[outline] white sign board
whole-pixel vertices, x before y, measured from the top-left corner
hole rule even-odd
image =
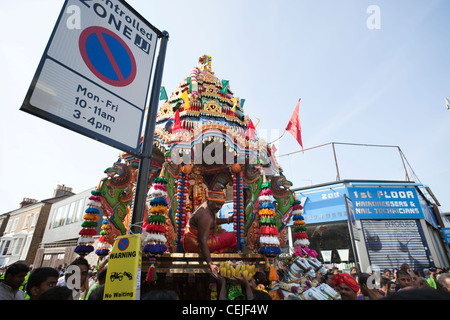
[[[137,152],[139,145],[158,36],[161,32],[144,19],[125,2],[118,0],[67,0],[64,5],[21,109],[67,128],[128,152]]]

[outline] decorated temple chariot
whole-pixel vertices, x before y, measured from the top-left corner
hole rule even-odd
[[[249,279],[258,273],[263,275],[267,281],[266,289],[273,299],[338,299],[339,295],[332,289],[316,280],[326,271],[316,257],[317,253],[309,247],[302,207],[291,188],[292,184],[283,174],[270,144],[259,136],[250,116],[245,114],[244,107],[245,99],[235,96],[229,80],[220,79],[212,70],[212,57],[205,55],[199,58],[199,66],[193,68],[169,96],[162,89],[153,142],[151,166],[149,174],[148,193],[144,220],[140,222],[142,245],[142,277],[149,283],[156,283],[161,287],[172,288],[184,299],[188,285],[196,282],[195,289],[204,282],[204,292],[210,292],[211,273],[202,253],[186,252],[184,243],[190,226],[189,221],[195,212],[218,194],[224,195],[222,200],[233,206],[232,214],[224,218],[228,219],[228,231],[218,226],[216,233],[231,232],[234,246],[211,250],[211,260],[220,267],[220,274],[228,279],[233,275],[225,274],[226,264],[232,264],[235,271],[240,264]],[[105,170],[105,176],[93,192],[81,226],[80,237],[75,251],[81,256],[93,253],[97,255],[100,263],[107,257],[116,238],[130,233],[131,218],[139,159],[132,154],[122,153],[114,164]],[[292,225],[294,243],[290,250],[287,241],[288,225]],[[98,236],[96,228],[100,223],[101,229]]]

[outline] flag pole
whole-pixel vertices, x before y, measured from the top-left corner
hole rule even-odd
[[[277,141],[283,137],[286,131],[286,129],[285,129],[282,134],[281,136],[274,140],[268,143],[268,145],[269,145]]]

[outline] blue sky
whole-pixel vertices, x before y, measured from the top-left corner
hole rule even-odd
[[[340,0],[218,1],[128,0],[129,4],[156,27],[170,33],[163,82],[169,94],[197,64],[198,58],[205,53],[213,56],[212,69],[219,78],[230,81],[230,87],[236,96],[246,99],[244,110],[255,123],[260,119],[257,130],[269,132],[268,141],[278,137],[272,130],[282,133],[299,98],[303,145],[308,148],[331,142],[389,145],[399,146],[422,183],[429,186],[440,202],[442,212],[450,211],[450,198],[447,187],[450,176],[448,165],[450,138],[450,112],[445,109],[444,98],[450,96],[450,61],[447,56],[450,51],[448,16],[450,4],[444,0],[415,1],[407,0]],[[97,185],[103,176],[103,170],[117,160],[120,151],[19,110],[64,1],[48,0],[30,0],[10,1],[0,0],[4,15],[0,23],[1,48],[0,52],[2,107],[2,123],[0,131],[0,166],[2,213],[16,209],[24,196],[40,200],[51,197],[57,184],[73,187],[76,193]],[[341,178],[404,180],[404,173],[398,149],[337,146],[336,150]],[[285,156],[300,149],[292,136],[286,133],[278,143],[279,161],[287,177],[297,187],[333,181],[337,178],[330,146]],[[380,29],[370,30],[365,23],[370,16],[366,11],[371,4],[380,8]]]

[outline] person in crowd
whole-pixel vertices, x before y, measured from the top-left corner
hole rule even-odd
[[[391,278],[391,272],[390,270],[386,268],[387,269],[384,269],[382,274],[381,275],[381,276],[390,280]]]
[[[194,253],[201,253],[205,259],[213,273],[217,274],[219,270],[218,266],[212,262],[211,253],[234,252],[237,245],[236,238],[232,232],[219,232],[217,226],[226,223],[233,222],[231,217],[226,219],[216,218],[216,214],[224,204],[226,199],[224,191],[208,191],[207,201],[196,209],[189,220],[184,236],[183,245],[185,252]]]
[[[401,290],[385,297],[381,300],[450,300],[450,293],[438,290],[428,289],[415,288],[411,287],[410,289],[406,290]]]
[[[42,293],[50,289],[51,288],[56,286],[59,277],[59,273],[56,269],[49,267],[42,267],[40,268],[34,269],[31,273],[26,286],[26,291],[28,295],[30,300],[37,300],[38,296]]]
[[[333,276],[333,281],[335,285],[336,290],[340,293],[342,300],[357,300],[358,296],[358,293],[360,289],[358,284],[354,277],[347,273],[342,273]]]
[[[417,284],[417,288],[427,289],[431,288],[430,287],[428,283],[424,277],[418,277]]]
[[[382,298],[383,294],[376,288],[376,284],[374,283],[370,283],[371,281],[371,275],[367,273],[360,273],[358,276],[358,282],[361,293],[363,297],[369,300],[378,300]]]
[[[381,292],[380,293],[384,296],[386,296],[387,295],[389,283],[391,282],[390,278],[384,277],[386,276],[381,276],[380,281],[380,288]]]
[[[107,270],[106,268],[98,272],[97,277],[97,281],[93,284],[91,285],[87,294],[85,298],[85,300],[103,300],[102,299],[103,294],[100,299],[97,298],[99,298],[99,294],[93,296],[95,296],[95,299],[90,299],[91,294],[100,287],[103,286],[104,286],[106,278]]]
[[[436,281],[435,278],[435,274],[436,268],[430,267],[432,268],[425,269],[423,270],[425,277],[426,280],[431,288],[436,289],[437,289]]]
[[[398,271],[397,276],[397,281],[399,285],[400,289],[399,290],[412,286],[412,282],[411,275],[404,269],[402,269]]]
[[[405,263],[400,266],[400,270],[402,270],[408,272],[411,270],[410,266],[406,263]]]
[[[450,292],[450,273],[441,273],[438,279],[438,289],[444,291]]]
[[[73,300],[72,290],[65,286],[56,286],[47,290],[40,294],[37,298],[37,300]]]
[[[396,268],[394,268],[392,274],[392,281],[397,283],[397,274],[399,270]]]
[[[88,278],[89,264],[85,258],[79,257],[72,262],[68,267],[65,272],[64,281],[59,280],[57,286],[66,286],[73,290],[73,300],[83,300],[89,288]],[[77,270],[73,270],[73,266],[78,268]],[[79,278],[73,278],[77,276]],[[76,286],[79,284],[79,287]]]
[[[329,272],[328,272],[323,275],[322,280],[321,282],[326,284],[330,286],[330,287],[334,289],[335,287],[333,280],[332,281],[333,274]]]
[[[398,291],[399,287],[397,283],[393,281],[389,281],[388,284],[386,295],[390,295]]]
[[[411,278],[411,286],[415,287],[419,287],[419,278],[416,273],[411,270],[408,272]]]
[[[25,300],[25,296],[24,291],[20,289],[24,282],[26,277],[29,272],[29,267],[25,264],[20,262],[16,262],[8,267],[4,275],[4,279],[0,283],[0,300]]]

